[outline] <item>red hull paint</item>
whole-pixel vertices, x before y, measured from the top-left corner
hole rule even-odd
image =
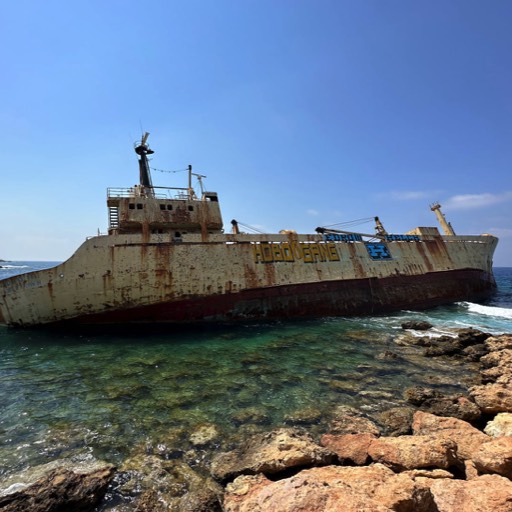
[[[495,290],[494,277],[480,270],[465,269],[441,272],[435,272],[413,276],[400,275],[384,278],[371,278],[308,283],[253,289],[237,293],[194,298],[106,312],[70,319],[59,324],[110,324],[143,323],[188,323],[208,321],[229,321],[234,320],[300,318],[327,316],[344,316],[365,315],[409,309],[424,309],[461,300],[482,300],[490,296]]]

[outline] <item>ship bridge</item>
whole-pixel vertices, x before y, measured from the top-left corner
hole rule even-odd
[[[192,166],[188,165],[188,187],[153,187],[147,155],[154,153],[147,144],[148,133],[146,131],[140,143],[136,144],[135,151],[139,156],[140,183],[130,188],[107,188],[107,203],[109,215],[109,235],[142,233],[147,234],[168,234],[177,239],[188,233],[199,233],[205,237],[209,234],[221,234],[223,226],[217,192],[206,192],[202,190],[202,180],[205,176],[192,172]],[[201,187],[201,197],[197,196],[192,184],[192,175],[197,178]]]

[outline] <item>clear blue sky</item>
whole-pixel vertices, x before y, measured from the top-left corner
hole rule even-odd
[[[389,232],[400,233],[419,225],[437,225],[429,204],[438,200],[458,234],[494,233],[501,238],[494,264],[512,267],[512,1],[506,0],[481,1],[465,0],[150,0],[30,1],[3,2],[0,18],[0,46],[2,69],[0,88],[1,155],[0,258],[16,260],[63,260],[70,256],[85,238],[107,230],[106,187],[131,187],[139,178],[133,143],[145,129],[150,132],[154,168],[170,170],[183,169],[189,164],[207,177],[206,188],[219,192],[226,229],[232,219],[273,232],[285,228],[312,233],[315,227],[379,215]],[[184,175],[153,172],[153,183],[181,187]]]

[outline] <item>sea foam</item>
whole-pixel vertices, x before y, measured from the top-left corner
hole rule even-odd
[[[488,306],[467,302],[463,302],[459,304],[463,306],[470,312],[482,315],[508,319],[512,319],[512,309],[506,308]]]

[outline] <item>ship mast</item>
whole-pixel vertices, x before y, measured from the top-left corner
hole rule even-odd
[[[147,140],[149,136],[149,132],[145,132],[141,140],[140,144],[135,146],[135,151],[139,156],[140,186],[145,195],[149,197],[154,197],[154,191],[151,179],[149,164],[147,156],[148,154],[152,154],[155,152],[150,149],[148,143],[147,145]]]
[[[446,221],[444,214],[440,211],[441,206],[439,203],[435,203],[430,206],[431,210],[435,213],[438,220],[445,234],[449,236],[455,236],[455,233],[450,223]]]

